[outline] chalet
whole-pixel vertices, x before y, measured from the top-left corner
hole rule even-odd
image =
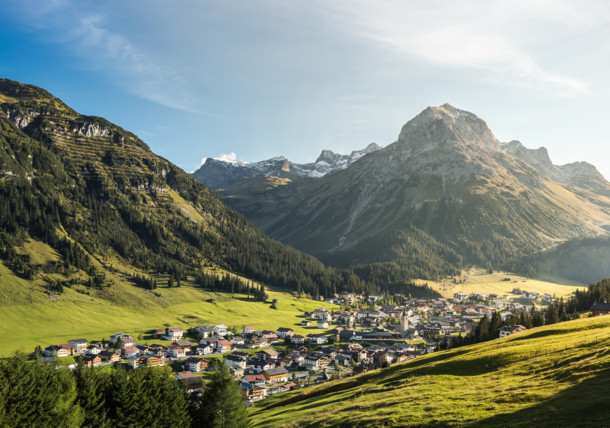
[[[516,325],[512,326],[504,326],[500,328],[499,329],[499,336],[500,338],[508,336],[522,332],[526,330],[527,330],[527,328],[521,325]]]
[[[292,344],[301,344],[305,343],[305,337],[300,335],[293,335],[290,340]]]
[[[260,386],[264,386],[266,382],[266,377],[262,374],[257,374],[255,375],[247,375],[242,378],[242,385],[247,386],[245,387]]]
[[[132,356],[125,359],[125,360],[128,365],[134,369],[138,368],[139,366],[139,362],[140,358],[138,355],[134,355]]]
[[[189,341],[179,340],[175,342],[174,343],[174,344],[182,348],[184,348],[186,354],[187,353],[191,352],[192,347],[192,343]]]
[[[263,371],[262,373],[265,377],[269,383],[288,382],[288,371],[284,368],[278,367],[276,368],[268,369]]]
[[[356,298],[354,294],[352,293],[343,293],[339,295],[339,299],[344,302],[350,304],[348,305],[353,305],[355,302]]]
[[[245,346],[245,340],[243,337],[237,336],[235,336],[231,338],[230,342],[233,346],[238,347],[238,346],[241,347]]]
[[[334,357],[334,361],[340,366],[347,366],[351,363],[352,359],[350,356],[339,354],[341,355],[337,355]]]
[[[145,360],[144,362],[140,362],[140,364],[145,364],[150,367],[160,367],[164,366],[164,359],[156,356],[147,356],[149,357],[145,357],[144,356]]]
[[[330,360],[327,356],[317,353],[312,353],[305,358],[304,365],[307,370],[320,370],[329,366]]]
[[[207,325],[199,325],[201,326],[197,326],[195,330],[199,338],[206,338],[214,335],[214,331],[213,328]]]
[[[199,377],[194,375],[191,371],[186,371],[184,372],[179,372],[176,377],[177,381],[182,385],[187,392],[200,391],[203,387],[203,379]]]
[[[253,368],[259,372],[261,372],[265,370],[267,370],[274,367],[274,365],[266,361],[262,360],[252,360],[250,364]]]
[[[225,364],[230,367],[237,369],[245,369],[247,366],[247,357],[240,356],[236,355],[228,355],[225,359]]]
[[[255,354],[256,358],[262,360],[267,361],[271,358],[279,357],[279,353],[273,349],[265,349],[261,351],[260,351]]]
[[[153,344],[148,347],[148,352],[154,355],[155,356],[161,357],[166,355],[167,351],[166,347],[163,346],[158,344]]]
[[[465,300],[468,300],[469,296],[469,294],[462,292],[458,292],[453,294],[453,296],[455,300],[461,302]]]
[[[311,326],[312,322],[308,320],[304,320],[299,324],[302,326]]]
[[[294,331],[291,329],[282,327],[277,330],[277,334],[278,338],[283,339],[284,339],[287,337],[291,337],[294,335]]]
[[[188,370],[194,373],[200,373],[204,371],[209,366],[209,362],[207,360],[199,358],[193,357],[191,357],[185,360],[185,364]]]
[[[134,346],[127,346],[121,348],[121,356],[124,358],[128,358],[126,359],[136,356],[138,356],[140,352],[139,349]]]
[[[231,342],[227,340],[221,339],[216,342],[216,348],[217,352],[227,352],[231,350],[232,349]]]
[[[278,336],[275,332],[271,331],[262,331],[261,334],[264,338],[270,342],[274,341],[274,340],[278,339]]]
[[[589,310],[590,310],[593,316],[606,315],[610,314],[610,304],[606,303],[594,303]]]
[[[211,345],[205,344],[200,344],[195,347],[195,351],[197,355],[208,355],[212,353],[213,353],[213,348]]]
[[[213,332],[214,330],[215,335],[219,336],[223,336],[223,337],[229,333],[228,327],[224,325],[217,325],[213,327]]]
[[[157,338],[161,338],[163,337],[165,333],[165,329],[161,328],[162,329],[153,329],[151,333]]]
[[[95,345],[88,345],[86,349],[86,353],[89,354],[94,355],[98,355],[102,350],[101,348]]]
[[[116,344],[125,340],[129,340],[133,341],[134,337],[130,335],[125,333],[116,333],[112,335],[111,335],[109,339],[110,342]]]
[[[371,357],[371,358],[376,364],[380,366],[386,364],[391,364],[395,361],[395,357],[392,353],[385,351],[379,351],[374,353]]]
[[[315,310],[313,313],[313,317],[319,321],[325,321],[329,322],[332,320],[332,316],[330,312],[329,313],[326,309],[320,308],[322,309]]]
[[[133,338],[125,338],[120,342],[122,347],[129,346],[135,346],[135,342]]]
[[[255,386],[246,390],[244,393],[245,398],[251,401],[258,401],[263,399],[267,397],[268,393],[268,389],[266,387],[262,386]]]
[[[306,339],[309,343],[318,345],[328,343],[328,339],[327,337],[323,335],[319,335],[309,334]]]
[[[75,351],[79,353],[84,353],[87,347],[88,343],[86,339],[74,339],[67,342],[70,344],[74,347]]]
[[[167,327],[165,330],[164,339],[171,341],[177,341],[182,339],[184,332],[182,328],[178,327]]]
[[[317,324],[317,328],[323,329],[327,329],[329,327],[329,323],[326,321],[318,321]]]
[[[185,349],[177,345],[173,344],[174,345],[171,345],[167,348],[168,354],[171,357],[177,358],[184,357],[186,354]]]
[[[104,361],[113,362],[117,362],[121,360],[120,354],[114,351],[102,351],[99,355],[102,359]]]
[[[249,348],[255,349],[256,348],[264,347],[269,345],[269,343],[266,338],[259,336],[252,336],[247,346]]]
[[[250,335],[255,333],[255,328],[251,326],[246,326],[242,328],[242,334],[246,335]]]
[[[62,345],[53,345],[48,347],[43,351],[44,355],[55,357],[65,357],[69,356],[72,352],[73,348],[71,344],[69,348]]]

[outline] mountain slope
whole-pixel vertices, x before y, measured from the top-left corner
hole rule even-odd
[[[514,143],[502,146],[484,122],[474,114],[446,105],[427,109],[404,126],[396,142],[383,149],[369,154],[344,170],[334,172],[306,185],[288,183],[283,187],[268,187],[264,210],[247,197],[248,181],[219,193],[223,199],[250,218],[270,236],[316,256],[329,263],[344,266],[351,263],[392,262],[409,263],[413,258],[392,251],[404,241],[401,237],[413,230],[427,235],[435,254],[442,254],[441,246],[446,245],[469,263],[515,269],[521,257],[577,237],[603,235],[610,224],[609,184],[588,166],[573,164],[563,167],[553,167],[544,149],[534,154]],[[292,185],[294,189],[292,202],[286,203]],[[561,175],[562,181],[553,181]]]
[[[506,338],[424,356],[412,361],[345,380],[330,383],[292,394],[253,411],[251,418],[255,426],[339,426],[343,427],[440,426],[605,426],[610,413],[606,401],[606,387],[610,379],[610,353],[607,346],[610,336],[610,317],[597,317],[577,320],[538,328]]]
[[[372,143],[363,149],[352,151],[350,155],[341,155],[328,150],[323,150],[315,162],[306,164],[296,164],[281,156],[254,163],[213,158],[207,158],[204,163],[197,171],[193,172],[192,176],[203,183],[211,190],[216,190],[228,187],[250,178],[254,178],[261,174],[265,175],[291,179],[306,177],[311,178],[319,178],[333,171],[344,169],[365,155],[381,149],[379,145]]]
[[[48,289],[60,290],[67,286],[83,286],[91,293],[119,302],[130,292],[134,298],[150,298],[117,285],[126,283],[130,276],[160,273],[178,282],[189,277],[205,278],[206,273],[229,271],[266,284],[325,294],[344,286],[363,288],[363,284],[357,279],[348,284],[340,273],[327,269],[317,260],[265,237],[242,216],[230,209],[201,184],[173,164],[151,152],[136,136],[101,118],[80,115],[43,89],[5,79],[0,79],[0,233],[0,256],[15,273],[37,284],[40,293]],[[31,257],[36,253],[23,251],[28,242],[48,244],[52,257],[35,264]],[[151,279],[135,279],[131,281],[150,288],[154,285]]]

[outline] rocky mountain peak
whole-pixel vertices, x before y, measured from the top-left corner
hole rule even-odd
[[[398,137],[398,143],[402,150],[410,154],[414,154],[445,147],[463,149],[473,149],[497,152],[501,150],[500,144],[484,121],[472,113],[458,109],[448,104],[437,107],[429,107],[404,125]]]

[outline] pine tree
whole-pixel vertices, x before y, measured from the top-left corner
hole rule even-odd
[[[238,385],[231,375],[227,366],[221,363],[217,363],[210,382],[206,386],[205,390],[200,399],[199,407],[193,419],[194,425],[202,427],[225,428],[240,428],[249,426],[246,408]]]

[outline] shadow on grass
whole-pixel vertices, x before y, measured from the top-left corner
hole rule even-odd
[[[608,393],[610,389],[610,369],[606,369],[595,375],[579,383],[560,392],[551,399],[527,408],[511,413],[500,414],[474,423],[470,427],[495,426],[528,427],[532,426],[539,427],[586,427],[593,426],[598,427],[609,426],[610,412]]]

